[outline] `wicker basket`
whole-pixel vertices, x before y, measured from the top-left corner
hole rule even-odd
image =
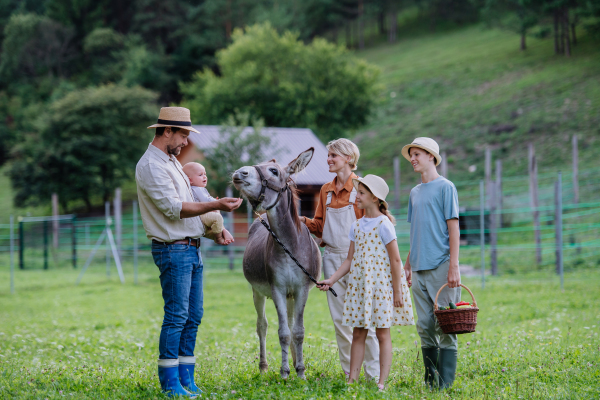
[[[474,296],[470,289],[464,285],[460,284],[460,286],[466,289],[472,297],[473,302],[471,308],[442,310],[439,310],[437,301],[438,297],[442,290],[448,284],[444,284],[439,290],[436,295],[434,306],[434,312],[438,320],[438,322],[442,330],[446,334],[459,334],[475,332],[477,321],[477,313],[479,310]]]

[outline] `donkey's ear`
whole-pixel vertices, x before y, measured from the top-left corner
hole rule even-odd
[[[312,147],[307,150],[301,153],[297,158],[290,162],[286,168],[286,172],[288,176],[298,173],[305,169],[305,168],[311,160],[313,156],[314,152],[314,148]]]

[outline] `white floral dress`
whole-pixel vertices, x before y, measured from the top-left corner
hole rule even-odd
[[[343,325],[347,326],[369,328],[388,328],[395,325],[414,325],[414,321],[411,298],[402,266],[400,266],[403,297],[403,307],[394,307],[393,300],[392,276],[389,256],[386,248],[379,235],[379,227],[383,221],[383,218],[376,226],[367,232],[363,232],[358,221],[353,224],[355,243],[355,248],[345,298],[343,317]]]

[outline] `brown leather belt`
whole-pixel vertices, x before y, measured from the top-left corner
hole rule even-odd
[[[200,239],[192,238],[186,238],[188,239],[179,240],[171,242],[161,242],[156,240],[152,240],[152,242],[158,244],[168,246],[166,245],[180,244],[193,246],[197,248],[200,247],[201,241]]]

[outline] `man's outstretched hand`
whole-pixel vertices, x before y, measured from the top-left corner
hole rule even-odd
[[[230,212],[238,208],[242,204],[243,200],[244,199],[238,198],[232,198],[226,197],[217,200],[219,210],[227,212]]]

